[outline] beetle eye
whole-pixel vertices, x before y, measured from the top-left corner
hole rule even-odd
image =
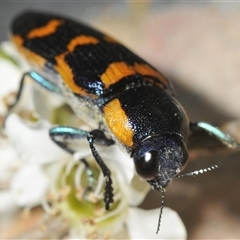
[[[138,175],[147,180],[150,180],[156,177],[158,173],[159,159],[159,154],[155,151],[151,151],[146,153],[145,154],[143,157],[139,158],[139,160],[135,162],[135,167],[138,174]]]

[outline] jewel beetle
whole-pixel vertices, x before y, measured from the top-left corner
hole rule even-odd
[[[106,179],[104,198],[106,209],[109,209],[113,199],[113,190],[110,170],[95,148],[98,144],[108,146],[117,143],[132,157],[135,165],[136,172],[154,188],[162,193],[162,205],[160,213],[158,231],[160,226],[165,188],[173,178],[177,177],[187,163],[188,153],[186,142],[191,131],[202,129],[213,135],[224,143],[231,147],[240,147],[237,142],[217,128],[205,122],[191,123],[185,111],[174,95],[168,80],[156,69],[148,63],[112,38],[72,19],[49,13],[27,11],[17,16],[12,23],[11,30],[11,39],[19,51],[32,66],[32,71],[27,72],[22,79],[15,103],[11,106],[10,110],[15,106],[20,98],[24,84],[25,77],[29,76],[36,82],[51,92],[57,93],[63,96],[79,118],[86,122],[93,121],[97,124],[98,128],[88,131],[68,126],[58,126],[50,129],[49,134],[53,141],[72,155],[75,151],[63,141],[67,139],[87,139],[94,158]]]

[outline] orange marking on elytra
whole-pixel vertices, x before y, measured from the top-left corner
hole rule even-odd
[[[114,84],[119,81],[123,78],[131,75],[140,74],[144,76],[151,76],[155,77],[160,80],[160,82],[164,85],[168,85],[167,81],[162,74],[157,71],[150,66],[150,65],[142,63],[134,63],[134,65],[129,65],[125,62],[121,61],[122,62],[117,62],[111,63],[103,74],[101,75],[101,79],[104,84],[106,89],[110,87],[110,85]]]
[[[80,45],[91,44],[96,44],[100,41],[96,38],[91,36],[81,35],[79,36],[77,36],[70,41],[67,47],[68,51],[73,52],[76,46]]]
[[[157,71],[147,64],[135,63],[134,66],[134,70],[135,68],[136,72],[142,75],[154,76],[155,77],[159,79],[162,83],[162,84],[167,85],[168,85],[168,83],[166,79],[164,78],[162,74]]]
[[[11,37],[12,42],[13,42],[19,51],[19,52],[23,54],[23,55],[30,63],[38,68],[43,68],[46,62],[46,60],[44,58],[37,54],[32,51],[29,50],[23,47],[24,40],[21,36],[17,35],[15,35]]]
[[[13,41],[18,47],[23,45],[24,39],[19,35],[15,35],[11,36],[12,43]]]
[[[116,137],[119,141],[129,147],[133,146],[133,138],[134,132],[124,111],[121,106],[120,102],[118,99],[114,99],[104,106],[103,110],[107,125],[111,131]]]
[[[64,53],[59,55],[55,57],[56,63],[56,64],[55,68],[60,75],[64,81],[65,84],[70,88],[72,92],[79,94],[83,96],[88,96],[92,98],[93,98],[97,97],[93,94],[90,94],[84,91],[84,89],[83,89],[75,83],[74,79],[74,75],[70,66],[66,63],[65,58],[65,56],[69,53],[67,52]]]
[[[50,21],[46,24],[47,25],[37,28],[35,28],[32,30],[27,34],[27,38],[31,39],[39,37],[40,38],[47,36],[56,32],[57,28],[62,24],[63,24],[63,21],[61,20],[54,19]]]
[[[56,66],[55,67],[59,74],[60,74],[64,81],[67,85],[73,92],[81,94],[83,90],[78,86],[75,84],[74,79],[74,75],[73,75],[71,67],[65,62],[65,57],[68,52],[63,53],[55,57],[56,62]]]
[[[67,51],[55,57],[56,63],[55,69],[56,67],[56,69],[63,79],[66,85],[75,93],[80,94],[84,96],[88,96],[92,98],[93,98],[97,97],[93,94],[90,94],[86,93],[84,89],[83,89],[75,83],[74,79],[74,75],[71,68],[65,60],[66,55],[74,51],[74,49],[79,45],[92,44],[96,44],[100,41],[96,38],[91,36],[81,35],[79,35],[74,38],[68,43],[67,47]]]
[[[110,43],[114,43],[118,44],[118,41],[114,39],[113,38],[108,36],[104,36],[103,39],[106,41]]]
[[[134,75],[136,72],[132,66],[127,65],[127,63],[123,62],[114,62],[109,65],[105,72],[101,75],[101,79],[104,84],[106,89],[111,85],[117,82],[122,79],[122,78],[130,75]]]

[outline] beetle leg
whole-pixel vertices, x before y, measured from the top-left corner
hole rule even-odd
[[[222,131],[218,128],[208,123],[204,122],[198,122],[194,123],[190,123],[190,129],[194,131],[195,128],[201,129],[209,133],[209,134],[214,136],[218,139],[224,144],[231,148],[240,148],[240,144],[234,139],[230,136]]]
[[[89,143],[92,153],[96,161],[100,167],[104,176],[106,177],[106,181],[104,197],[105,206],[106,210],[109,210],[110,208],[110,203],[114,202],[113,201],[113,195],[114,197],[113,191],[111,175],[111,172],[98,153],[94,145],[94,143],[103,145],[108,146],[109,146],[115,143],[114,142],[112,139],[108,139],[105,135],[101,130],[94,130],[90,132],[89,132],[87,136],[87,139]]]
[[[72,140],[83,139],[87,137],[88,133],[88,131],[82,130],[77,128],[65,126],[57,126],[59,127],[54,127],[49,130],[49,134],[52,140],[59,146],[66,151],[73,155],[75,152],[72,148],[68,147],[67,143],[64,142],[64,140]]]
[[[23,89],[24,87],[24,83],[27,76],[28,76],[33,80],[49,91],[52,92],[56,93],[61,94],[61,92],[59,88],[54,84],[40,75],[36,72],[35,71],[32,71],[25,73],[22,78],[20,82],[19,88],[17,94],[15,102],[10,106],[9,110],[11,110],[18,102],[22,94]]]
[[[5,127],[6,120],[9,115],[14,107],[17,105],[22,95],[25,83],[26,77],[30,77],[33,81],[38,83],[41,86],[51,92],[55,93],[62,94],[59,88],[53,83],[47,79],[37,73],[38,72],[32,71],[30,71],[24,74],[23,75],[20,81],[19,87],[18,89],[16,98],[13,104],[11,104],[8,108],[8,110],[1,126],[1,129]]]
[[[67,143],[64,143],[64,140],[68,140],[68,139],[72,140],[83,139],[87,137],[88,133],[87,131],[76,128],[64,126],[57,126],[59,127],[54,127],[49,130],[49,134],[52,140],[60,147],[71,154],[71,155],[75,154],[75,152],[72,148],[68,147]],[[85,196],[88,191],[92,191],[95,182],[94,178],[93,173],[86,159],[80,159],[81,162],[84,163],[86,170],[86,171],[88,178],[88,187],[84,194]]]
[[[109,146],[115,143],[114,142],[113,140],[107,138],[103,132],[99,130],[94,130],[90,132],[86,131],[77,128],[62,126],[51,128],[49,132],[50,136],[55,143],[65,150],[71,154],[73,154],[76,152],[74,150],[67,146],[68,145],[62,141],[65,140],[70,139],[74,140],[78,139],[87,138],[88,141],[94,158],[98,164],[101,169],[103,174],[106,178],[106,183],[104,197],[105,207],[108,211],[110,207],[110,203],[114,202],[113,201],[113,190],[112,185],[111,172],[102,159],[98,153],[94,145],[95,144]]]

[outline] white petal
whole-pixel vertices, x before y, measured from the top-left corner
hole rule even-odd
[[[118,179],[121,183],[130,184],[135,172],[133,161],[119,146],[115,145],[107,147],[96,146],[97,150],[99,154],[106,164],[110,168],[115,171],[116,175],[117,175]],[[92,157],[92,154],[89,147],[89,144],[86,139],[86,141],[82,141],[79,145],[79,151],[74,154],[74,157],[75,161],[85,157]]]
[[[1,155],[0,164],[0,182],[2,183],[6,182],[7,183],[15,170],[20,164],[20,162],[15,150],[14,149],[8,141],[4,139],[0,139],[0,157]]]
[[[145,198],[147,194],[151,188],[149,184],[143,179],[142,179],[138,176],[136,174],[132,180],[131,185],[126,186],[125,188],[126,194],[128,198],[128,201],[131,206],[138,206]]]
[[[33,164],[27,164],[18,171],[14,176],[12,180],[10,188],[13,195],[13,198],[19,206],[28,206],[30,207],[38,205],[41,201],[43,197],[46,192],[48,185],[48,180],[46,176],[44,174],[40,166]]]
[[[7,54],[16,60],[19,65],[22,72],[26,72],[30,70],[31,68],[31,67],[27,61],[25,59],[19,52],[13,44],[9,41],[3,41],[5,42],[1,42],[1,47],[4,51]]]
[[[0,113],[1,115],[5,115],[7,110],[6,106],[3,102],[3,98],[7,96],[10,92],[16,91],[18,89],[20,80],[22,75],[22,72],[14,64],[9,61],[0,58]]]
[[[16,204],[16,203],[13,198],[12,194],[8,191],[0,191],[0,216],[3,217],[4,217],[9,214],[16,212],[19,208]]]
[[[51,127],[51,124],[44,120],[41,120],[37,123],[32,126],[25,124],[18,115],[14,114],[10,114],[6,121],[6,133],[10,141],[16,150],[18,154],[23,161],[41,164],[49,163],[64,157],[70,155],[56,145],[50,138],[48,132]]]
[[[185,227],[180,218],[176,212],[166,207],[163,209],[163,213],[161,221],[161,226],[160,230],[158,234],[156,234],[158,220],[159,214],[159,209],[147,210],[136,208],[129,208],[129,215],[127,221],[128,232],[132,240],[133,239],[186,239],[187,235]]]
[[[12,91],[16,91],[18,89],[20,80],[22,75],[22,71],[20,71],[18,67],[11,63],[11,62],[0,58],[0,80],[1,78],[0,85],[0,100],[10,92]]]
[[[88,141],[87,143],[87,138],[84,142],[84,139],[82,139],[77,148],[76,146],[76,148],[78,151],[74,153],[73,157],[75,161],[78,161],[83,158],[93,158],[92,155],[89,145]]]

